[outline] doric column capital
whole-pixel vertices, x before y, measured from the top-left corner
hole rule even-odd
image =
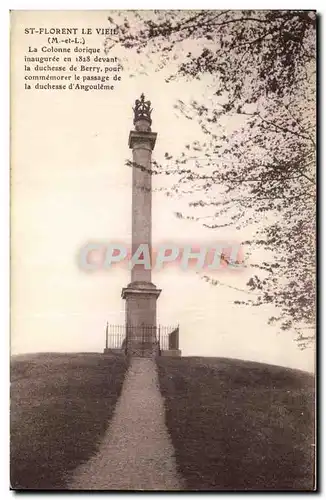
[[[157,135],[158,134],[154,132],[142,131],[131,130],[133,131],[130,131],[128,144],[131,149],[134,149],[138,147],[141,148],[148,149],[152,151],[154,149]]]
[[[121,295],[124,300],[132,296],[137,297],[141,296],[145,297],[149,297],[153,296],[156,298],[158,298],[161,292],[161,289],[157,289],[156,286],[151,283],[143,282],[131,282],[127,287],[122,289]]]

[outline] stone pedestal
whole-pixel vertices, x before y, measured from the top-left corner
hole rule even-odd
[[[135,355],[156,355],[158,350],[156,326],[156,302],[162,290],[157,289],[152,283],[142,282],[132,282],[127,287],[122,289],[122,296],[126,301],[126,323],[127,353]]]

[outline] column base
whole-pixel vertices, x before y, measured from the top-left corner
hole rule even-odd
[[[125,288],[122,289],[122,296],[126,301],[126,345],[128,355],[147,357],[153,357],[157,355],[159,350],[156,325],[156,302],[161,292],[153,283],[142,281],[136,281],[131,283]]]
[[[129,283],[127,287],[122,289],[122,298],[126,300],[126,326],[135,327],[139,327],[156,328],[156,302],[161,292],[153,283],[141,281],[134,281],[136,282]]]

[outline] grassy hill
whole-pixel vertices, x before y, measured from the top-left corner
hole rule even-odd
[[[167,424],[175,449],[178,468],[189,490],[311,490],[313,486],[314,438],[314,378],[307,373],[264,364],[221,358],[189,358],[160,358],[158,362],[161,391],[165,399]],[[12,358],[11,381],[11,486],[17,489],[64,489],[72,470],[95,453],[109,421],[120,393],[127,365],[124,357],[112,357],[88,353],[84,354],[45,354],[18,356]]]
[[[11,487],[15,489],[57,489],[64,488],[70,472],[80,463],[89,459],[97,450],[97,446],[107,427],[108,422],[120,393],[127,365],[124,357],[109,357],[98,354],[44,354],[17,356],[12,357],[11,368]]]
[[[160,358],[158,362],[161,391],[165,399],[167,424],[175,449],[178,468],[190,490],[313,490],[314,442],[314,379],[309,373],[269,365],[223,358],[188,358],[179,359]]]

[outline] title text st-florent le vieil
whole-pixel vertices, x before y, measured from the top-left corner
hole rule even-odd
[[[92,35],[93,33],[99,35],[118,35],[118,28],[97,28],[94,30],[91,28],[76,28],[78,27],[70,28],[39,28],[25,28],[24,33],[28,35],[78,35],[76,34],[83,35]]]

